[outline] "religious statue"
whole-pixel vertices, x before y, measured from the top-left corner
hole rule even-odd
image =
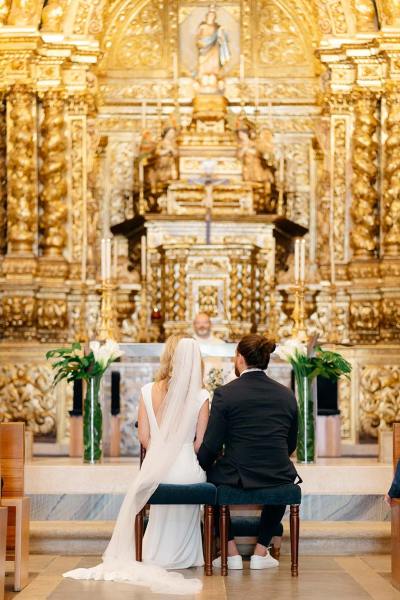
[[[177,133],[177,128],[173,125],[168,125],[163,131],[162,136],[160,140],[149,154],[148,158],[146,159],[147,165],[144,178],[150,186],[152,193],[155,193],[159,184],[165,184],[171,180],[175,180],[178,178],[177,161],[178,156]]]
[[[272,191],[272,187],[275,180],[274,173],[274,168],[271,163],[272,151],[272,134],[265,128],[258,137],[253,125],[246,120],[239,120],[236,132],[237,133],[238,145],[237,156],[242,161],[243,169],[243,179],[246,181],[263,184],[265,195],[270,196]]]
[[[65,0],[49,0],[43,9],[42,14],[42,18],[41,29],[44,31],[59,32],[61,28],[64,16],[65,8]]]
[[[32,2],[32,0],[13,0],[8,19],[8,25],[26,27],[38,27],[40,20],[40,16],[43,2]]]
[[[196,43],[198,50],[198,60],[197,79],[200,84],[202,91],[211,92],[217,92],[221,68],[230,60],[230,53],[227,35],[223,28],[217,23],[215,5],[211,5],[204,21],[200,22],[196,37]]]

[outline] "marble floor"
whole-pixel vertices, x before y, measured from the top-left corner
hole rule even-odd
[[[202,593],[194,598],[198,600],[241,600],[245,597],[249,600],[269,597],[283,600],[400,600],[400,591],[395,590],[390,583],[390,557],[385,555],[376,556],[315,556],[303,557],[300,563],[301,572],[298,580],[290,577],[289,557],[284,556],[278,569],[266,571],[249,571],[247,562],[243,571],[231,572],[227,578],[223,578],[218,575],[203,578],[204,584]],[[90,566],[98,562],[95,557],[60,556],[48,555],[32,555],[30,561],[30,581],[28,586],[18,594],[12,591],[12,581],[11,574],[7,574],[5,600],[79,600],[83,598],[90,600],[176,600],[183,597],[149,593],[146,589],[108,582],[80,582],[62,578],[62,573],[77,566]],[[186,576],[202,577],[202,569],[185,571]]]

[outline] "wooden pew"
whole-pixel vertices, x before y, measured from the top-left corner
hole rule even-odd
[[[5,507],[0,507],[0,600],[4,600],[5,577],[6,557],[6,549],[7,527],[7,523],[8,509]],[[1,475],[1,468],[0,470],[0,477]]]
[[[0,460],[2,481],[3,485],[1,501],[1,506],[8,508],[7,544],[7,560],[14,560],[14,591],[20,591],[28,584],[29,534],[29,523],[30,503],[29,498],[24,495],[25,424],[21,423],[0,423]]]
[[[392,566],[392,583],[396,588],[400,589],[400,499],[395,499],[391,511],[391,529],[392,551],[392,556],[391,560]],[[393,456],[394,468],[395,470],[400,457],[400,422],[398,422],[393,424]]]

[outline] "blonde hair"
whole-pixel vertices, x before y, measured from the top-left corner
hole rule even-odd
[[[175,352],[177,346],[179,341],[186,336],[179,334],[171,335],[171,336],[167,338],[163,352],[160,359],[160,365],[158,370],[155,376],[155,381],[158,382],[165,379],[169,380],[171,378],[173,369],[173,360]]]
[[[174,358],[176,348],[180,340],[190,337],[182,334],[175,334],[168,337],[165,343],[165,347],[160,359],[160,365],[158,370],[155,376],[155,383],[164,380],[169,381],[172,375]],[[204,362],[201,358],[201,364],[202,378],[204,378]]]

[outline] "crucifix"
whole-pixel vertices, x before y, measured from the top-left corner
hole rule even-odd
[[[212,219],[213,197],[213,189],[215,185],[223,184],[228,182],[228,179],[214,178],[213,174],[216,163],[216,161],[210,159],[202,161],[204,176],[195,178],[190,180],[191,183],[202,184],[205,190],[204,204],[205,210],[205,244],[211,244],[211,231]]]

